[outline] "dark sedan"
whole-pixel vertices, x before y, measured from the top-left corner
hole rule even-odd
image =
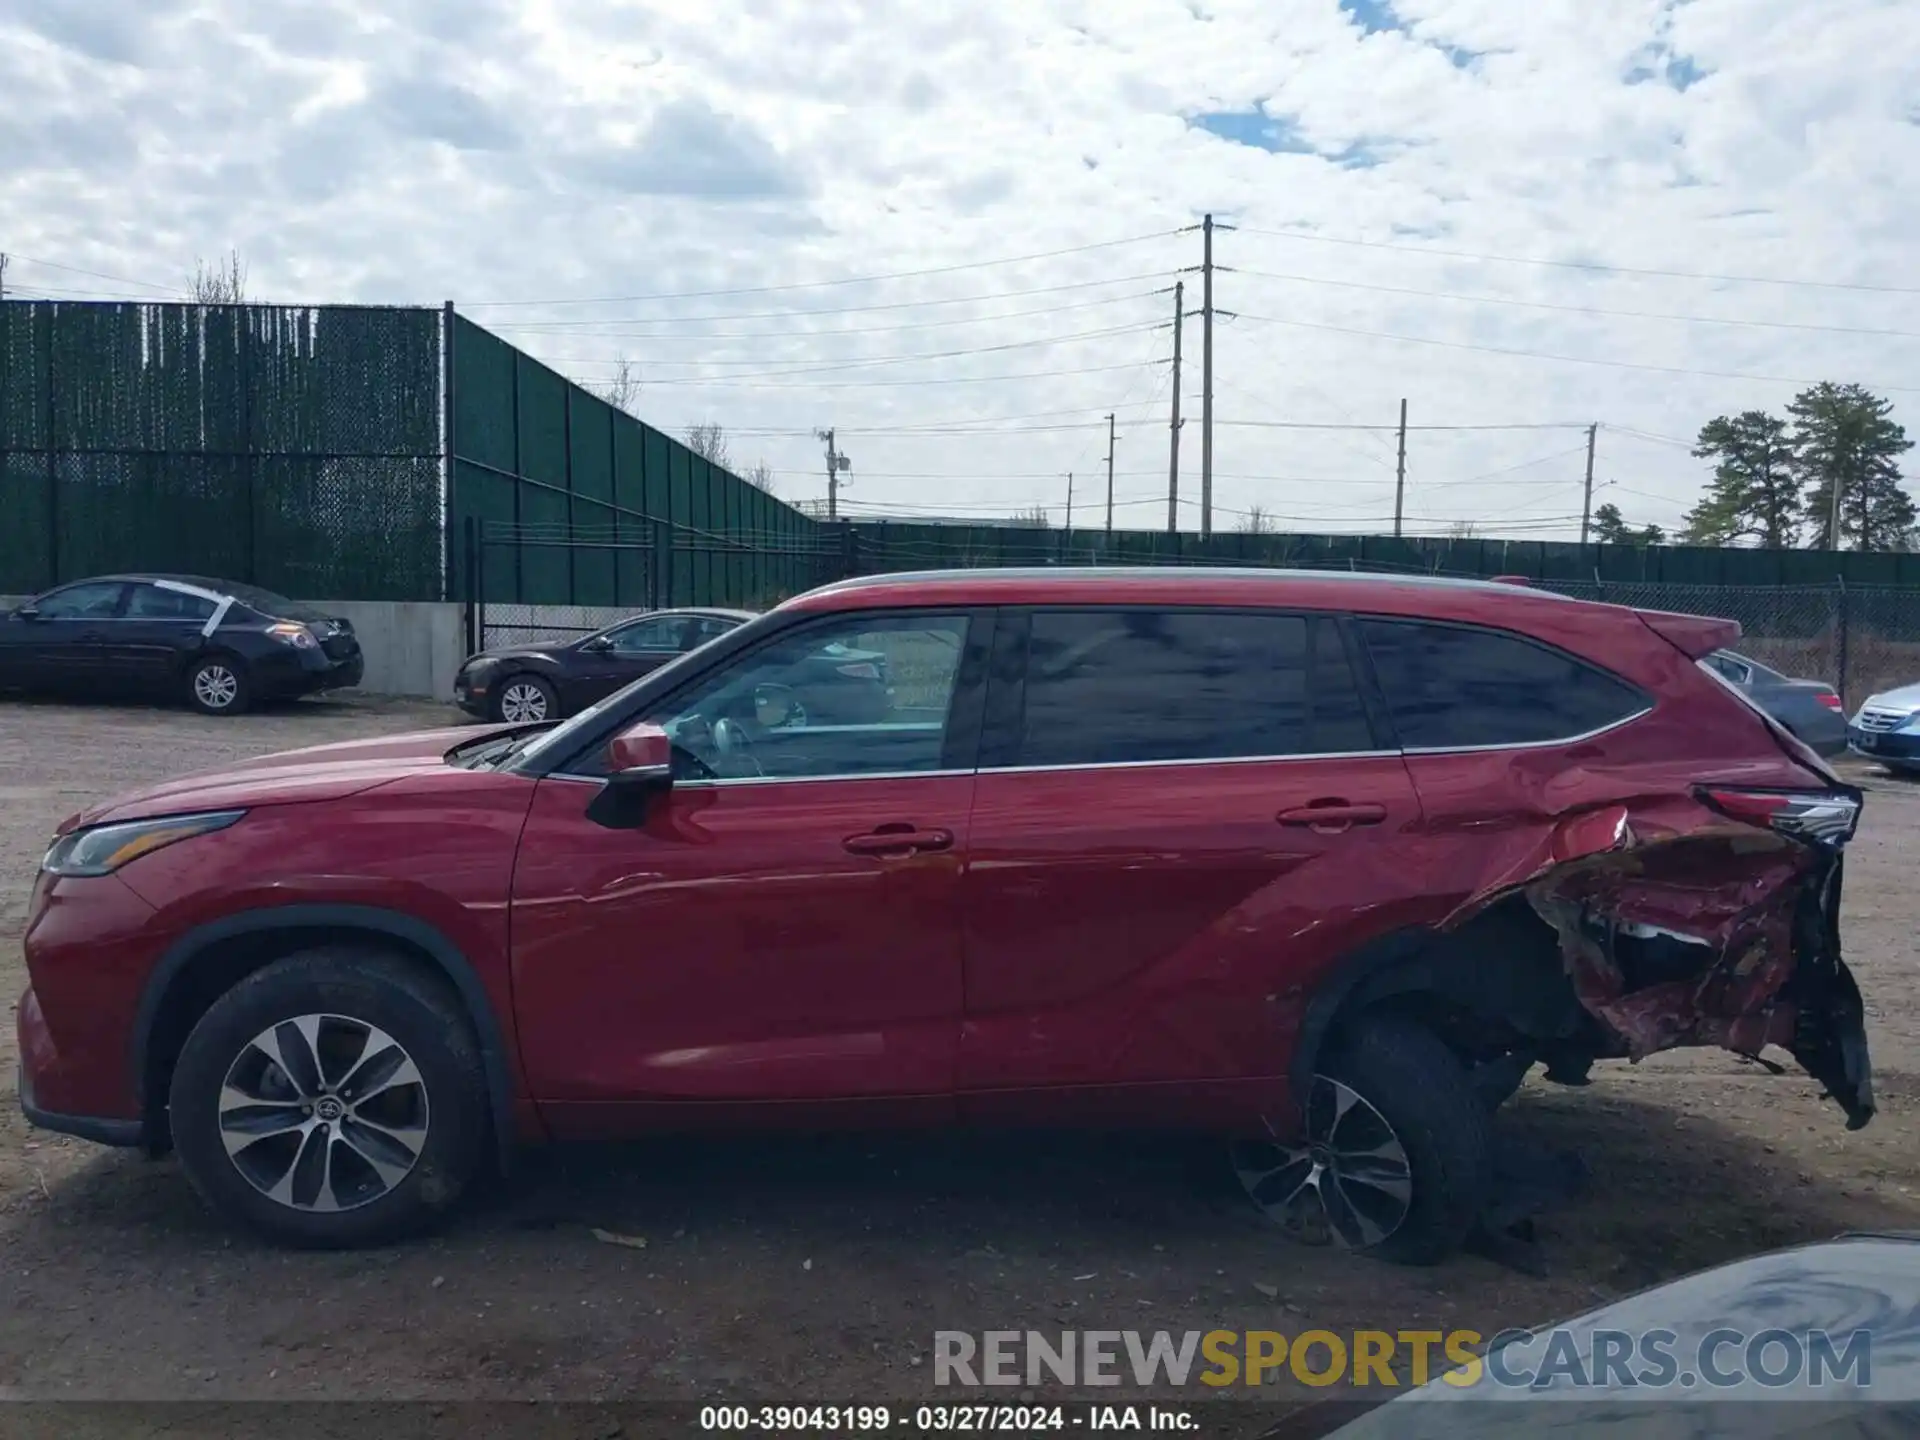
[[[67,584],[25,601],[0,620],[0,690],[76,697],[183,701],[206,714],[235,715],[254,702],[358,685],[365,663],[350,622],[257,587],[212,579],[154,574],[127,574],[92,578]]]
[[[455,676],[454,697],[458,706],[481,718],[517,723],[546,722],[579,712],[626,685],[754,618],[751,612],[721,609],[680,609],[640,615],[576,640],[489,650],[471,657]],[[778,705],[784,726],[876,723],[888,714],[893,702],[886,654],[834,643],[806,656],[767,702]]]
[[[1822,756],[1836,756],[1847,748],[1847,723],[1841,699],[1832,686],[1822,682],[1789,677],[1746,656],[1722,649],[1709,655],[1703,662],[1802,742]]]
[[[703,608],[652,612],[577,638],[486,650],[467,659],[454,679],[454,699],[460,707],[481,718],[519,723],[557,719],[586,708],[634,680],[754,618],[751,611]]]

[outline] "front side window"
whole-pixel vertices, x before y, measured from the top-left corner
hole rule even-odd
[[[1648,708],[1646,698],[1630,685],[1570,655],[1515,634],[1432,622],[1368,619],[1359,624],[1403,748],[1437,750],[1550,743],[1589,734],[1621,722]]]
[[[627,653],[676,651],[682,648],[680,641],[682,631],[690,623],[685,616],[660,616],[638,621],[609,632],[607,636],[615,653]]]
[[[1337,625],[1328,618],[1272,613],[1102,609],[1083,611],[1039,611],[1033,615],[1026,670],[1024,707],[1013,765],[1029,767],[1319,755],[1370,750],[1374,743]]]
[[[676,779],[804,779],[936,771],[943,767],[946,732],[968,625],[965,614],[933,614],[892,617],[844,616],[789,631],[740,656],[643,718],[663,726],[674,742]]]
[[[103,619],[115,616],[124,586],[118,582],[94,582],[74,585],[41,597],[34,606],[41,617],[51,619]]]

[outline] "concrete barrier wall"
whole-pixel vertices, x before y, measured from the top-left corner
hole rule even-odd
[[[352,623],[366,659],[362,691],[378,695],[449,698],[454,674],[466,656],[463,604],[442,602],[378,602],[316,599],[307,603]]]

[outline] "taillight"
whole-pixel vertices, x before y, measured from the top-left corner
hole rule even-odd
[[[1843,705],[1840,697],[1832,691],[1825,691],[1816,696],[1817,703],[1836,713],[1843,713]]]
[[[1799,839],[1840,845],[1853,837],[1862,807],[1858,794],[1839,791],[1795,792],[1704,787],[1696,792],[1704,803],[1728,817]]]
[[[878,681],[881,677],[877,665],[871,662],[853,662],[836,667],[838,673],[847,678]]]

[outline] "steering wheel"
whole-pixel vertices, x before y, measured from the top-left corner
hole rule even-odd
[[[753,751],[751,741],[746,728],[740,721],[718,718],[711,723],[710,734],[716,758],[750,767],[753,775],[761,777],[764,773]]]

